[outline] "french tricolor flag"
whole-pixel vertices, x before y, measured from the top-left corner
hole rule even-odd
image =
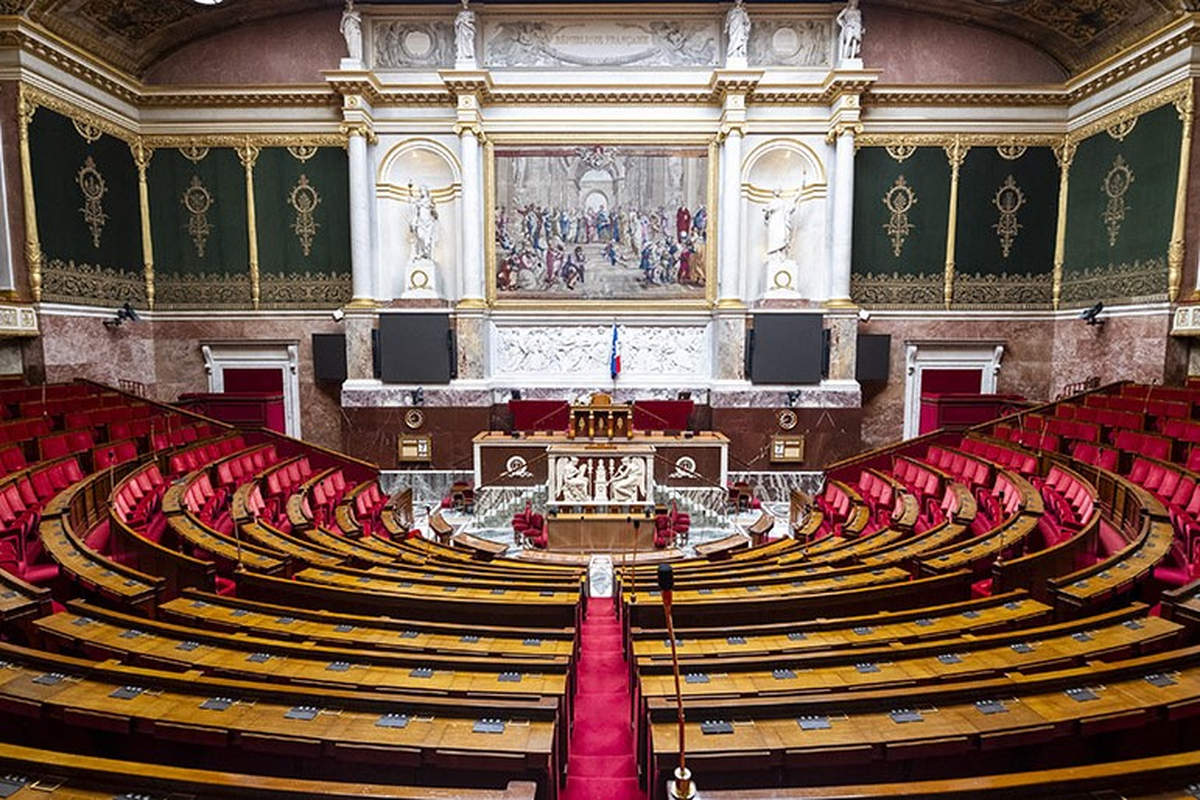
[[[611,377],[614,382],[617,379],[621,370],[621,360],[619,352],[618,326],[614,323],[612,327],[612,343],[610,359],[610,367]]]

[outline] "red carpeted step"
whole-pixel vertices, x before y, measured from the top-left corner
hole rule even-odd
[[[561,797],[565,800],[643,800],[645,795],[638,786],[636,778],[569,777]]]
[[[577,667],[578,682],[568,763],[568,777],[560,800],[645,800],[645,795],[638,787],[635,755],[636,741],[629,717],[632,696],[627,665],[623,653],[623,631],[611,604],[605,601],[593,602],[580,626],[580,651]]]

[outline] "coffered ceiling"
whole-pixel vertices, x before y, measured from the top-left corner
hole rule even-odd
[[[79,46],[136,75],[173,50],[193,40],[242,24],[305,10],[342,7],[343,0],[222,0],[214,5],[194,0],[0,0],[0,13],[22,13]],[[889,7],[915,13],[930,14],[1007,33],[1028,41],[1050,54],[1073,74],[1095,64],[1187,12],[1200,8],[1200,0],[862,0],[869,32],[871,7]],[[413,0],[375,0],[369,4],[444,6],[458,5],[450,0],[418,3]],[[772,4],[773,0],[747,0],[752,14],[754,6]],[[587,0],[602,5],[605,0]]]

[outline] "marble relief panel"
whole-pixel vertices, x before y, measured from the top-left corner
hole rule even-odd
[[[606,68],[622,66],[663,67],[716,66],[721,38],[719,20],[715,15],[709,19],[636,18],[618,17],[581,19],[573,17],[527,19],[507,18],[483,19],[483,66],[490,68],[505,67],[561,67]]]
[[[612,326],[595,324],[549,327],[525,325],[495,325],[492,330],[492,345],[495,356],[493,374],[497,376],[527,378],[557,376],[607,381],[610,375],[610,359],[613,351]],[[707,326],[664,326],[618,325],[618,352],[621,359],[621,378],[661,378],[705,380],[710,372]]]

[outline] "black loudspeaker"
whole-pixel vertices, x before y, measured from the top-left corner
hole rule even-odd
[[[752,372],[755,343],[755,332],[753,328],[749,328],[746,333],[744,348],[744,377],[749,378]]]
[[[754,346],[750,356],[749,380],[755,384],[775,384],[810,385],[819,383],[822,378],[822,365],[826,348],[823,338],[823,317],[819,314],[768,313],[754,315]]]
[[[386,383],[417,384],[448,384],[452,375],[450,336],[451,327],[449,315],[444,313],[391,313],[381,315],[379,326],[379,350],[382,380]]]
[[[314,334],[312,336],[312,344],[314,375],[316,381],[338,382],[345,381],[347,377],[346,340],[345,334]]]
[[[856,378],[861,382],[886,382],[889,375],[891,334],[859,334],[857,341],[857,351]]]
[[[372,359],[372,374],[374,379],[379,380],[382,373],[380,356],[379,333],[378,329],[372,328],[371,333]]]

